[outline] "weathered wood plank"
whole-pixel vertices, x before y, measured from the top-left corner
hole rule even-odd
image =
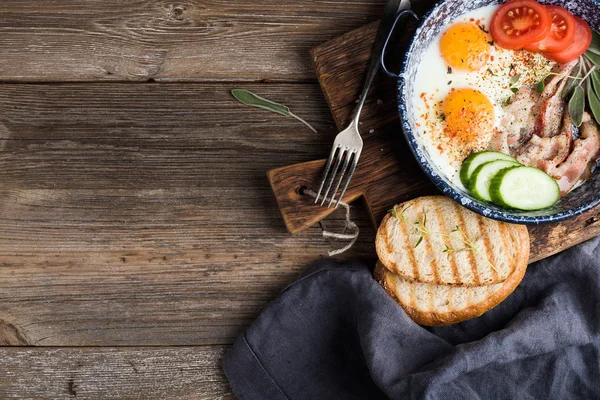
[[[317,84],[241,85],[254,91],[287,104],[317,127],[317,135],[293,119],[244,106],[231,98],[229,84],[179,84],[142,85],[110,84],[0,85],[0,297],[0,343],[48,346],[228,344],[247,326],[279,291],[331,247],[316,227],[298,237],[291,237],[285,230],[264,172],[271,168],[323,156],[335,133],[335,127]],[[373,230],[365,211],[357,207],[354,214],[362,229],[360,240],[349,256],[373,256]],[[334,225],[340,227],[340,212]]]
[[[321,238],[319,229],[315,228],[298,237],[291,238],[272,217],[275,212],[238,225],[227,222],[198,224],[195,230],[182,228],[178,218],[161,229],[102,221],[73,221],[58,212],[55,218],[41,222],[21,221],[20,232],[30,232],[27,237],[21,237],[15,229],[6,229],[0,238],[4,246],[15,250],[0,250],[0,329],[0,343],[13,345],[64,346],[108,345],[175,345],[231,343],[286,284],[292,281],[316,259],[325,256],[330,244]],[[360,242],[345,257],[363,257],[374,254],[373,234],[369,221],[364,213],[355,217],[362,230]],[[239,214],[240,218],[260,211],[241,208]],[[198,210],[203,214],[211,214],[208,210]],[[155,217],[159,220],[163,217],[159,211]],[[54,246],[55,250],[39,250]]]
[[[0,155],[0,316],[1,342],[10,344],[59,345],[177,345],[230,343],[275,295],[315,259],[324,256],[330,247],[316,226],[299,236],[291,237],[286,232],[264,173],[269,168],[317,158],[325,154],[336,130],[315,84],[243,86],[289,105],[323,132],[316,135],[294,120],[240,105],[229,95],[229,85],[182,84],[150,85],[98,84],[26,85],[0,85],[1,146]],[[365,209],[358,206],[354,213],[362,228],[360,240],[349,256],[373,256],[373,228]],[[562,231],[552,230],[546,247],[534,245],[534,258],[550,247],[554,251],[567,242]],[[600,223],[589,220],[589,234],[597,233]]]
[[[0,85],[0,188],[94,188],[148,188],[189,187],[210,188],[247,187],[265,181],[265,172],[270,168],[323,156],[335,133],[335,128],[318,86],[314,84],[288,85],[239,85],[286,104],[316,127],[320,133],[315,134],[295,120],[239,104],[230,94],[233,84],[176,84],[160,85],[92,84],[33,85]]]
[[[227,349],[221,346],[200,346],[196,347],[158,348],[147,347],[129,348],[0,348],[0,399],[59,399],[74,398],[95,399],[234,399],[221,367],[223,355]]]
[[[245,80],[301,80],[314,79],[308,52],[310,48],[378,18],[383,8],[384,0],[331,2],[306,0],[299,3],[264,0],[242,2],[211,0],[174,1],[158,0],[140,0],[133,2],[99,0],[50,2],[37,0],[3,0],[0,5],[0,81],[81,81],[114,80],[143,81],[150,79],[165,81],[195,80],[200,81]]]

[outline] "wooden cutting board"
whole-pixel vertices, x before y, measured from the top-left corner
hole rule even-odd
[[[395,81],[380,73],[372,88],[362,113],[360,130],[364,140],[364,148],[356,172],[343,200],[350,203],[362,197],[376,227],[386,213],[393,205],[422,195],[440,193],[419,168],[403,136],[397,114]],[[321,86],[338,128],[345,127],[350,118],[364,81],[370,59],[371,47],[375,39],[378,23],[374,22],[315,48],[311,50],[312,61]],[[325,159],[270,170],[267,174],[288,231],[292,234],[298,233],[325,218],[335,210],[314,205],[314,200],[303,193],[303,188],[318,189]],[[531,238],[531,262],[545,258],[600,234],[600,206],[576,218],[563,222],[529,227]],[[399,47],[396,52],[401,54],[401,44],[407,37],[398,39]]]

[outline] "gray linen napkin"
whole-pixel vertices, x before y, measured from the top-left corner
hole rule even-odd
[[[507,300],[481,317],[448,327],[426,328],[415,324],[373,279],[369,268],[358,260],[341,266],[330,260],[320,260],[296,282],[288,286],[237,341],[225,357],[224,368],[234,392],[241,399],[551,399],[600,399],[600,237],[530,266],[522,283]]]

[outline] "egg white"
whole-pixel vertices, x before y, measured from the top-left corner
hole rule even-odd
[[[447,28],[456,23],[467,22],[477,23],[488,31],[491,19],[498,6],[493,5],[480,8],[465,14],[454,20],[434,39],[424,54],[414,85],[413,111],[417,127],[417,135],[422,141],[439,171],[460,187],[459,171],[465,155],[473,151],[485,150],[493,132],[482,132],[481,138],[473,148],[456,150],[443,134],[445,123],[440,115],[440,105],[452,89],[471,88],[481,92],[493,103],[496,127],[500,126],[503,115],[503,105],[513,94],[513,89],[522,85],[533,85],[546,77],[555,64],[539,54],[533,54],[522,50],[516,51],[508,50],[492,45],[488,62],[481,70],[474,72],[453,69],[450,71],[440,52],[440,38]],[[510,81],[515,75],[519,75],[518,82],[514,83]],[[490,43],[493,38],[488,34]]]

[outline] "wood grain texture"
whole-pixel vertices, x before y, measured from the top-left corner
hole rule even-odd
[[[0,3],[0,81],[86,81],[113,80],[144,81],[151,79],[158,81],[208,81],[313,80],[308,51],[312,47],[378,18],[384,4],[384,0],[331,2],[312,0],[291,3],[272,0],[244,1],[200,0],[139,0],[126,2],[115,0],[60,1],[56,2],[33,0],[5,0]]]
[[[32,0],[7,0],[0,3],[0,155],[0,346],[18,346],[0,348],[0,398],[33,398],[232,399],[220,362],[227,346],[290,281],[335,245],[324,240],[318,227],[292,238],[285,231],[265,176],[266,170],[325,156],[336,130],[318,85],[305,83],[314,80],[308,49],[379,17],[384,1],[325,2],[309,0],[290,4],[267,0],[248,2],[137,0],[133,2],[87,0],[52,2]],[[240,85],[287,105],[319,129],[317,136],[295,121],[239,105],[228,94],[241,81],[263,81],[262,85]],[[373,255],[373,232],[368,214],[360,207],[353,209],[353,218],[361,228],[361,238],[347,257]],[[113,84],[117,82],[229,81],[223,84]],[[342,228],[339,212],[327,221],[328,228]],[[77,346],[151,346],[161,347],[72,347]],[[105,84],[64,84],[63,82],[98,82]],[[57,82],[53,84],[13,84],[9,83]],[[302,83],[270,85],[271,81]]]
[[[234,398],[226,382],[226,378],[221,368],[222,358],[226,348],[221,346],[197,347],[154,348],[150,347],[127,348],[0,348],[0,357],[2,361],[0,367],[0,399],[68,399],[72,398],[93,399],[200,399],[226,400]]]
[[[0,188],[54,189],[155,188],[181,187],[226,189],[232,187],[245,188],[265,182],[265,173],[268,169],[321,156],[334,135],[335,129],[317,84],[290,85],[188,84],[164,84],[132,85],[112,84],[0,85]],[[229,92],[234,87],[243,87],[286,104],[317,127],[320,133],[316,135],[296,120],[245,106],[236,101]]]
[[[388,210],[396,204],[424,194],[435,193],[435,189],[420,169],[404,140],[396,109],[394,81],[380,74],[374,83],[361,116],[362,130],[365,146],[357,169],[344,199],[347,203],[363,196],[376,227]],[[349,119],[361,90],[377,28],[377,23],[372,23],[315,48],[311,52],[315,69],[338,128],[342,129]],[[318,188],[325,160],[320,160],[284,167],[269,171],[268,176],[288,231],[295,234],[311,226],[326,216],[331,211],[316,206],[305,196],[299,195],[299,187]],[[531,261],[536,261],[573,246],[600,234],[600,206],[581,216],[561,223],[530,227],[532,245]],[[397,54],[402,54],[402,45],[405,41],[400,38]]]
[[[385,0],[324,2],[315,0],[287,3],[270,0],[239,2],[215,0],[60,1],[6,0],[0,2],[0,169],[0,393],[0,398],[31,398],[232,399],[221,365],[223,354],[236,337],[283,288],[335,245],[322,239],[320,228],[313,227],[292,238],[286,231],[264,172],[268,170],[325,157],[337,130],[319,87],[314,82],[309,48],[379,18]],[[228,93],[234,87],[242,87],[286,104],[320,131],[317,136],[296,121],[239,105]],[[363,123],[363,130],[395,136],[386,128],[393,105],[390,83],[380,79],[366,108],[379,117]],[[349,84],[348,92],[326,93],[338,125],[345,120],[361,83],[347,79],[350,69],[327,79]],[[358,242],[345,257],[374,257],[374,234],[370,214],[360,204],[351,211],[362,232]],[[534,243],[533,254],[552,245],[557,252],[574,226],[561,225],[548,234],[548,244]],[[599,233],[598,215],[576,219],[576,224],[589,224],[580,239]],[[367,42],[355,49],[356,68],[365,68]],[[327,219],[327,228],[342,228],[342,214],[337,213]],[[414,0],[415,8],[426,9],[431,0]],[[419,188],[424,182],[407,174]],[[181,83],[132,84],[150,81]],[[240,81],[263,81],[248,86]],[[188,83],[207,80],[214,84]]]
[[[244,329],[282,288],[332,247],[316,227],[295,238],[286,232],[264,172],[271,168],[321,157],[336,131],[317,84],[285,85],[243,85],[239,86],[286,104],[320,130],[317,135],[293,119],[241,105],[230,94],[231,84],[122,84],[0,85],[0,343],[48,346],[229,344]],[[373,255],[373,230],[365,210],[358,208],[353,213],[362,229],[360,241],[348,256]],[[338,213],[328,225],[340,229],[342,213]]]
[[[347,203],[364,196],[374,222],[376,226],[390,206],[417,196],[436,193],[435,189],[419,168],[410,150],[404,142],[396,113],[396,105],[394,81],[379,73],[372,87],[361,115],[360,130],[365,144],[358,167],[344,198]],[[315,70],[338,129],[343,129],[350,118],[363,85],[371,55],[371,46],[379,25],[375,22],[317,47],[311,52]],[[330,214],[333,210],[316,206],[308,197],[298,196],[299,188],[306,187],[316,192],[319,187],[324,160],[289,166],[269,171],[268,176],[288,231],[293,234],[300,232]],[[398,40],[404,44],[408,38],[408,34]],[[397,48],[402,49],[401,43]]]

